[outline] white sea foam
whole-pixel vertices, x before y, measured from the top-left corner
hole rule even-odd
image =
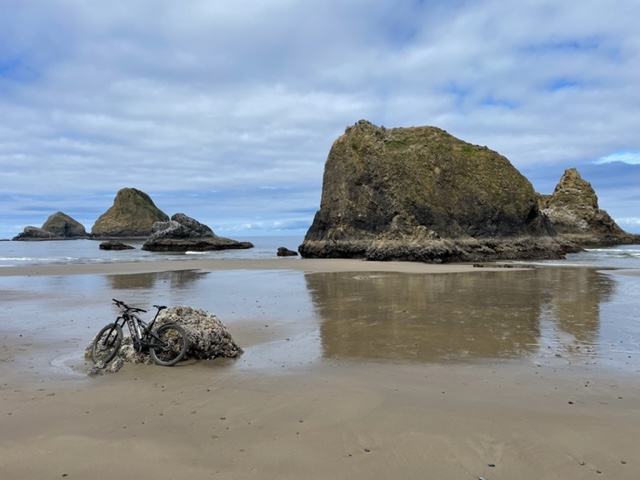
[[[241,238],[239,240],[251,242],[255,248],[199,252],[200,251],[174,252],[150,252],[141,249],[142,243],[133,244],[134,250],[113,251],[99,250],[99,242],[92,240],[25,242],[16,241],[0,242],[0,267],[53,264],[76,264],[168,260],[186,260],[197,261],[204,258],[227,259],[257,259],[276,258],[277,249],[281,246],[287,246],[293,249],[302,242],[302,238],[298,236],[280,236],[276,237],[263,237]]]

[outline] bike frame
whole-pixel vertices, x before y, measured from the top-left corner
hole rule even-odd
[[[152,331],[154,325],[160,312],[167,307],[161,306],[156,306],[157,311],[152,321],[148,324],[132,311],[136,307],[130,307],[124,304],[118,303],[118,305],[121,310],[121,315],[117,317],[114,327],[119,324],[122,329],[126,323],[135,346],[136,342],[142,348],[146,349],[150,347],[160,347],[165,346],[165,342]],[[142,312],[147,312],[141,309],[135,309]]]

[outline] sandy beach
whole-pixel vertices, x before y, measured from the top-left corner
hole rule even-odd
[[[605,328],[616,314],[605,307],[617,285],[606,275],[587,269],[509,269],[389,262],[281,259],[40,266],[0,269],[0,293],[3,297],[0,360],[0,477],[4,479],[101,478],[332,479],[530,479],[639,478],[637,438],[640,431],[640,386],[637,360]],[[172,368],[126,364],[120,372],[89,378],[82,350],[95,332],[115,314],[109,302],[113,296],[133,298],[144,307],[156,302],[195,304],[216,313],[246,352],[238,360],[189,361]]]
[[[188,270],[195,268],[205,270],[295,270],[319,272],[391,272],[414,273],[439,273],[470,272],[476,270],[471,264],[442,265],[407,262],[380,262],[344,259],[309,259],[290,258],[286,259],[244,259],[222,260],[203,260],[196,262],[191,260],[183,261],[178,260],[149,262],[130,262],[68,265],[42,265],[4,268],[0,269],[0,276],[59,275],[86,274],[117,274]]]

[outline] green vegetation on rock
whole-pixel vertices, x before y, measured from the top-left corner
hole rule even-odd
[[[87,238],[87,233],[84,226],[68,215],[62,212],[56,212],[47,219],[41,228],[46,231],[51,232],[53,236],[67,238]]]
[[[485,147],[469,144],[436,127],[383,128],[361,119],[333,143],[325,165],[321,205],[300,249],[302,256],[339,257],[360,257],[382,259],[411,259],[431,261],[456,261],[520,257],[525,258],[558,257],[567,249],[553,238],[555,233],[538,206],[538,196],[530,182],[503,156]]]
[[[30,226],[25,227],[23,231],[12,239],[19,240],[25,241],[32,240],[59,240],[87,238],[88,236],[84,226],[80,223],[65,213],[58,211],[48,217],[41,228]]]
[[[155,206],[151,198],[145,193],[134,188],[124,188],[117,192],[113,205],[97,219],[92,229],[92,235],[97,238],[120,237],[145,237],[150,236],[154,222],[168,221],[170,217]]]

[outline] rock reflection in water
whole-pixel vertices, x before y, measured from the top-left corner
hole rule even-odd
[[[554,335],[560,331],[564,341],[594,343],[599,330],[599,305],[612,291],[613,283],[605,276],[589,269],[535,269],[526,271],[476,272],[469,274],[439,274],[435,275],[395,274],[312,273],[305,276],[318,315],[321,319],[320,333],[324,357],[353,357],[380,360],[442,361],[448,359],[514,357],[530,355],[539,350],[541,343],[547,344],[555,339],[541,339],[543,327]]]
[[[179,271],[168,271],[120,275],[108,275],[109,281],[113,289],[119,290],[142,289],[150,289],[164,284],[173,289],[183,289],[191,286],[200,279],[207,275],[207,272],[196,270],[181,270]]]

